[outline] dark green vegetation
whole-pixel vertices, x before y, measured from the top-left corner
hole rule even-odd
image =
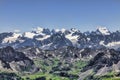
[[[50,51],[48,50],[44,51],[39,49],[40,48],[27,48],[16,51],[12,48],[11,47],[7,47],[0,50],[1,55],[0,60],[1,60],[0,65],[1,65],[0,68],[0,80],[119,80],[120,72],[119,74],[120,66],[120,52],[112,49],[100,50],[97,54],[97,51],[92,50],[88,48],[80,50],[81,49],[70,47],[64,48],[57,50]],[[20,53],[21,50],[23,50],[24,51]],[[10,56],[9,57],[9,58],[6,57]]]
[[[94,58],[90,60],[86,66],[82,69],[80,75],[79,80],[84,80],[82,79],[87,80],[120,80],[120,52],[113,49],[109,49],[111,50],[104,50],[104,51],[97,54]],[[83,75],[85,74],[86,76]]]
[[[56,58],[52,59],[48,59],[44,60],[40,59],[34,59],[34,61],[37,66],[38,67],[40,68],[39,72],[34,74],[28,75],[23,76],[24,79],[26,80],[28,78],[32,80],[33,80],[40,77],[45,77],[46,79],[47,80],[77,80],[79,76],[79,73],[82,68],[83,67],[87,64],[85,63],[87,62],[83,61],[78,60],[80,61],[76,61],[72,63],[68,63],[65,61],[60,60]]]
[[[9,80],[12,80],[16,79],[19,80],[77,80],[79,76],[78,76],[80,71],[82,68],[83,67],[87,64],[86,63],[85,61],[78,60],[80,61],[76,61],[72,63],[68,63],[65,61],[60,60],[56,58],[52,59],[44,59],[46,60],[40,59],[34,59],[35,66],[36,65],[39,69],[40,70],[36,73],[30,74],[25,73],[27,74],[23,73],[25,74],[21,73],[23,74],[19,73],[20,74],[16,73],[17,74],[13,73],[2,73],[0,74],[4,75],[3,80],[8,80],[8,79],[9,78]],[[13,77],[14,79],[13,79],[12,78],[13,75]],[[10,78],[8,77],[11,77],[11,78]]]
[[[1,72],[0,75],[0,80],[22,80],[22,78],[16,74],[15,73],[11,73]]]
[[[17,77],[20,76],[20,79],[25,80],[58,80],[77,80],[79,78],[79,74],[80,70],[88,63],[86,61],[80,60],[79,55],[80,55],[79,52],[80,52],[79,49],[73,48],[74,47],[69,47],[65,49],[63,48],[59,50],[53,51],[43,51],[37,48],[29,48],[21,49],[17,51],[13,49],[13,48],[9,46],[10,47],[2,48],[1,51],[0,50],[2,56],[1,57],[2,63],[1,63],[3,70],[1,68],[1,72],[2,72],[6,71],[7,73],[6,74],[9,72],[13,72],[8,74],[10,74],[14,73],[16,75],[13,77]],[[9,64],[8,68],[7,70],[3,63]],[[2,74],[6,76],[6,77],[3,77],[3,79],[8,79],[6,78],[10,76],[8,75]],[[19,52],[22,55],[18,55]],[[77,51],[74,53],[72,52]],[[9,58],[6,57],[10,56],[9,57]],[[15,80],[17,79],[12,79]],[[27,58],[27,62],[26,60]],[[19,67],[19,71],[18,69]],[[12,80],[11,78],[10,80]],[[17,80],[19,80],[18,78]],[[21,52],[22,51],[24,52]],[[17,65],[19,66],[16,66]],[[9,70],[11,71],[8,71]]]

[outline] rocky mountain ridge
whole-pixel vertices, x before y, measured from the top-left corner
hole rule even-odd
[[[9,70],[15,72],[25,72],[32,73],[36,71],[37,69],[34,64],[34,62],[23,53],[21,52],[19,52],[13,49],[12,47],[8,46],[4,48],[1,48],[0,51],[0,70],[6,71],[4,70],[8,71]]]
[[[56,29],[51,30],[42,28],[37,28],[30,32],[19,33],[14,32],[0,33],[0,70],[13,72],[18,73],[23,73],[27,75],[31,74],[34,75],[34,73],[40,74],[44,74],[67,78],[69,80],[77,79],[82,80],[102,80],[95,77],[97,77],[98,75],[99,77],[108,75],[109,73],[117,75],[119,75],[120,71],[120,31],[112,32],[111,32],[106,28],[99,28],[95,31],[89,32],[83,32],[85,33],[80,32],[80,30],[73,28],[69,30],[64,29],[60,30]]]
[[[60,48],[66,46],[71,46],[79,48],[94,48],[98,49],[106,47],[106,48],[110,48],[119,49],[120,41],[120,31],[110,32],[107,28],[103,27],[99,28],[95,31],[89,32],[83,32],[85,33],[80,32],[80,30],[73,28],[69,30],[63,29],[60,30],[56,29],[57,30],[53,29],[53,30],[37,27],[39,28],[37,28],[30,32],[18,33],[11,33],[13,32],[7,33],[1,33],[0,36],[0,46],[2,47],[7,46],[11,46],[15,48],[26,47],[31,47],[33,46],[38,47],[44,50],[52,50]]]

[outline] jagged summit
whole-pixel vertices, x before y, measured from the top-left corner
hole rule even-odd
[[[75,28],[74,28],[69,29],[73,32],[79,32],[79,30]]]
[[[34,28],[32,32],[36,34],[51,34],[50,28],[49,30],[48,28],[36,27],[38,28]]]
[[[36,27],[38,28],[34,28],[33,31],[37,32],[35,33],[39,33],[43,32],[44,29],[40,27]]]
[[[98,27],[97,31],[102,34],[105,35],[110,35],[110,31],[105,27]]]
[[[117,32],[110,32],[107,28],[103,27],[99,27],[96,31],[88,32],[90,31],[81,33],[80,30],[75,28],[67,29],[53,29],[51,30],[47,28],[36,27],[38,28],[34,28],[32,31],[21,33],[16,32],[6,33],[1,33],[0,36],[0,47],[7,46],[13,46],[14,48],[30,46],[34,46],[42,48],[42,49],[47,47],[47,49],[56,49],[60,47],[67,46],[72,46],[80,48],[88,48],[86,47],[93,48],[100,48],[104,47],[109,48],[120,49],[120,32],[116,31]]]

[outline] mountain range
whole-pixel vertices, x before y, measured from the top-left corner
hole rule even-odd
[[[22,33],[18,32],[8,32],[0,33],[0,79],[5,80],[3,79],[12,80],[111,80],[111,79],[115,80],[117,78],[116,77],[120,80],[119,75],[120,77],[120,31],[110,32],[107,28],[103,27],[101,27],[94,31],[89,32],[89,31],[85,32],[81,32],[80,30],[73,28],[69,29],[71,30],[64,29],[58,30],[60,29],[53,29],[53,30],[37,27],[39,28],[36,28],[30,32],[26,32]]]
[[[120,41],[120,31],[110,32],[107,28],[103,27],[101,27],[94,31],[89,32],[89,31],[81,33],[80,30],[73,28],[69,29],[71,30],[61,29],[62,30],[57,29],[49,30],[51,29],[42,28],[38,27],[30,32],[18,33],[20,32],[12,32],[0,33],[0,47],[11,46],[15,48],[26,47],[32,47],[30,46],[38,47],[45,50],[52,50],[60,48],[66,46],[71,46],[79,48],[99,48],[97,49],[104,48],[110,48],[119,49]]]

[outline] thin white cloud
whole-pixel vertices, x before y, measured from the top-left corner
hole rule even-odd
[[[13,31],[15,32],[19,32],[21,31],[17,29],[15,30]]]

